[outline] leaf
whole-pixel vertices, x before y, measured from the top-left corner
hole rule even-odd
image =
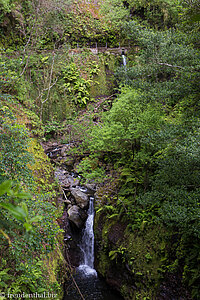
[[[26,215],[22,207],[16,206],[13,205],[9,203],[3,203],[5,202],[1,203],[0,202],[0,206],[1,206],[5,209],[9,211],[16,219],[20,221],[24,221],[24,220],[26,217]]]
[[[9,192],[11,188],[12,184],[12,181],[11,180],[8,180],[4,181],[4,182],[0,184],[0,196],[2,196],[4,194]]]
[[[22,202],[21,205],[21,206],[23,209],[26,216],[27,218],[28,216],[28,209],[26,203]]]
[[[116,213],[115,213],[111,215],[107,218],[109,219],[113,218],[119,215]]]
[[[0,229],[0,231],[8,241],[9,245],[11,245],[11,241],[9,237],[4,231]]]
[[[116,250],[112,251],[110,251],[109,254],[110,259],[113,260],[117,257],[118,251]]]
[[[30,219],[30,223],[41,221],[43,218],[42,216],[35,216]]]
[[[24,199],[30,199],[32,197],[30,193],[25,192],[21,192],[15,195],[17,198]]]
[[[23,225],[27,232],[32,230],[32,225],[28,223],[25,222]]]

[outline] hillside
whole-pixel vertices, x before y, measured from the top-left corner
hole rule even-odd
[[[0,299],[7,299],[9,294],[21,295],[18,299],[26,299],[22,294],[49,293],[47,298],[66,299],[71,277],[73,289],[80,292],[78,298],[87,299],[80,291],[75,268],[79,265],[80,247],[78,237],[84,229],[88,211],[88,203],[83,204],[75,193],[79,187],[91,189],[94,197],[94,265],[99,277],[104,279],[112,289],[116,290],[124,299],[200,299],[200,283],[199,250],[200,234],[199,177],[200,167],[199,154],[200,133],[199,129],[200,115],[199,105],[200,53],[199,35],[200,10],[199,1],[137,0],[76,1],[72,0],[0,0],[0,181],[1,233],[0,272]],[[79,213],[78,220],[69,214],[76,207]]]

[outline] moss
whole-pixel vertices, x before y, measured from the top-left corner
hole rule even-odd
[[[127,229],[125,233],[125,238],[124,247],[126,244],[127,250],[127,255],[126,260],[129,266],[129,270],[133,273],[136,287],[137,287],[137,292],[138,293],[134,293],[135,299],[143,299],[143,297],[155,297],[160,281],[160,275],[159,270],[161,266],[161,254],[159,250],[159,246],[162,238],[165,234],[165,230],[156,226],[152,228],[148,228],[145,232],[139,233],[135,232],[131,233]],[[141,295],[136,297],[136,294]]]
[[[107,222],[106,220],[106,216],[101,212],[97,212],[95,218],[94,232],[96,241],[100,241],[99,245],[97,246],[98,250],[97,252],[98,260],[97,258],[98,264],[98,271],[102,276],[106,277],[106,274],[110,267],[110,261],[108,253],[109,253],[109,246],[108,233],[113,223],[114,222]]]
[[[91,86],[90,93],[91,97],[95,98],[101,96],[108,96],[112,94],[113,93],[114,85],[114,76],[113,74],[115,70],[117,62],[117,57],[111,54],[99,54],[98,57],[99,72],[94,77],[93,82]]]
[[[109,258],[108,257],[105,252],[101,251],[100,253],[100,257],[98,259],[99,263],[98,267],[98,271],[102,276],[106,277],[106,274],[109,268],[110,264]]]
[[[45,191],[45,190],[49,192],[53,190],[55,186],[54,179],[53,168],[48,157],[47,156],[44,152],[43,149],[39,143],[36,138],[31,138],[30,141],[29,145],[29,149],[28,149],[31,154],[33,154],[34,159],[34,163],[29,165],[29,167],[32,171],[35,179],[36,179],[39,192],[40,191]]]
[[[157,293],[157,290],[160,284],[161,275],[160,271],[162,266],[163,251],[161,246],[166,234],[165,229],[157,226],[149,227],[142,231],[138,231],[130,232],[126,224],[120,223],[119,219],[115,218],[109,219],[100,209],[96,216],[95,225],[95,231],[97,242],[100,245],[97,250],[98,260],[97,265],[97,269],[103,276],[107,277],[107,274],[114,278],[118,277],[121,292],[125,299],[154,299]],[[119,269],[122,275],[122,279],[119,273]]]
[[[44,267],[47,280],[51,286],[55,286],[60,292],[56,299],[62,299],[63,297],[63,289],[59,289],[60,285],[64,283],[64,267],[66,264],[66,262],[64,258],[61,250],[58,244],[56,248],[53,252],[52,252],[46,257],[43,258]]]

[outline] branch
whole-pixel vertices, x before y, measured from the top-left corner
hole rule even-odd
[[[41,92],[46,91],[50,89],[55,85],[58,80],[58,79],[57,77],[53,84],[49,87],[45,89],[41,90],[43,91]],[[43,101],[43,103],[46,102],[47,99]]]
[[[42,120],[43,106],[44,104],[49,98],[51,88],[56,84],[57,80],[57,79],[55,80],[53,84],[51,84],[52,81],[53,71],[55,59],[55,44],[54,46],[53,55],[53,59],[51,67],[49,82],[49,85],[47,89],[44,89],[48,91],[47,94],[47,96],[45,100],[43,101],[42,102],[41,95],[42,94],[44,90],[40,93],[38,97],[41,99],[41,105],[40,116],[40,120]]]
[[[161,63],[157,62],[157,64],[162,65],[169,66],[170,67],[183,69],[185,68],[181,66],[172,65],[167,63]]]
[[[45,100],[40,102],[42,102],[42,104],[43,104],[48,100],[51,88],[56,84],[57,80],[56,78],[55,82],[51,85],[51,84],[53,72],[53,70],[55,59],[55,51],[53,51],[53,59],[51,67],[50,76],[49,83],[49,87],[46,89],[44,90],[48,90],[47,96]]]
[[[22,76],[24,73],[27,67],[29,61],[30,55],[29,53],[27,60],[26,59],[26,63],[23,70],[22,71],[19,76]],[[23,59],[24,61],[24,58]]]
[[[74,284],[77,289],[77,290],[80,295],[82,299],[82,300],[86,300],[85,299],[78,286],[72,274],[73,270],[71,266],[69,257],[67,249],[65,250],[67,251],[65,251],[68,263],[69,269],[70,274],[72,278]]]

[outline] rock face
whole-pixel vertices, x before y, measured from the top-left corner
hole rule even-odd
[[[84,193],[78,188],[71,188],[70,190],[73,197],[74,197],[77,204],[81,209],[87,209],[89,204],[89,200],[87,195]]]
[[[79,185],[80,181],[79,179],[72,176],[68,174],[69,173],[64,170],[59,168],[57,168],[55,172],[55,176],[58,180],[59,181],[61,186],[65,188],[75,187]]]
[[[68,219],[79,228],[81,228],[82,227],[84,223],[87,218],[87,213],[81,209],[77,205],[73,205],[72,207],[68,209],[67,214],[68,212]]]

